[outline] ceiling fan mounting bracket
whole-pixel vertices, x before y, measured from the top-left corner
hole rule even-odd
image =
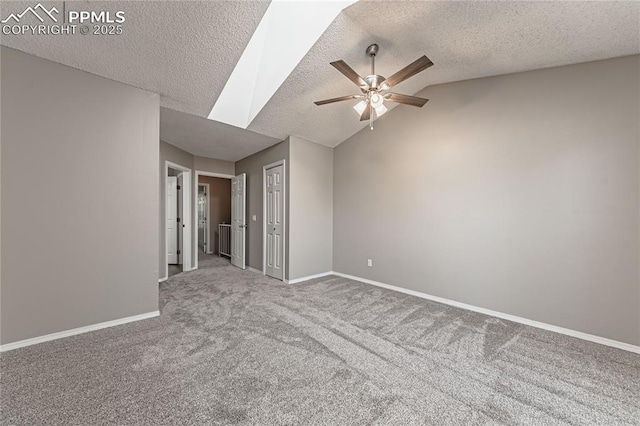
[[[366,54],[371,57],[376,55],[377,54],[379,50],[379,46],[376,44],[372,44],[368,46],[366,50]]]

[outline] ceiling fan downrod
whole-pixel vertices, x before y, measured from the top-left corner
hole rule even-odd
[[[366,54],[370,57],[371,63],[371,75],[375,75],[375,57],[379,50],[379,46],[377,44],[373,44],[369,46],[368,46],[366,50]]]

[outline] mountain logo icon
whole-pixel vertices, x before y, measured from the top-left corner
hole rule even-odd
[[[18,14],[12,13],[5,19],[0,22],[3,24],[7,23],[11,20],[15,20],[15,23],[19,23],[22,18],[29,13],[36,17],[40,22],[44,22],[44,18],[40,15],[47,16],[54,22],[57,22],[57,18],[52,13],[58,14],[60,12],[54,7],[48,10],[40,2],[34,7],[28,6],[23,12]],[[39,15],[38,10],[40,13]]]

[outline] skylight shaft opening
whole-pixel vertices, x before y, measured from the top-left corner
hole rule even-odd
[[[246,129],[294,69],[342,10],[358,0],[273,0],[268,8],[211,111],[208,118]]]

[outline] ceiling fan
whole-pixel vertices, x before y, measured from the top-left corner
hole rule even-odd
[[[379,45],[373,44],[366,48],[366,53],[371,59],[371,74],[363,78],[342,60],[329,63],[359,87],[361,93],[323,100],[314,102],[317,106],[354,99],[360,99],[360,102],[353,107],[360,116],[360,121],[369,120],[370,129],[373,129],[373,120],[388,111],[383,102],[387,101],[419,107],[425,106],[428,99],[391,92],[389,90],[396,85],[425,70],[434,64],[424,55],[399,71],[387,78],[375,73],[375,57],[379,50]]]

